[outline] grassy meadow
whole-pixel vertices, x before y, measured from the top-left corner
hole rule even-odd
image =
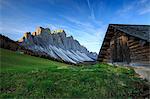
[[[139,96],[139,95],[144,93],[144,89],[148,88],[147,82],[139,78],[138,78],[137,74],[135,74],[134,70],[126,67],[119,67],[113,66],[106,64],[98,64],[86,66],[83,65],[79,66],[70,65],[49,60],[27,55],[22,54],[18,52],[15,52],[3,49],[0,49],[0,59],[1,57],[0,70],[0,87],[1,91],[0,96],[1,99],[6,98],[91,98],[106,99],[110,98],[110,97],[115,99],[118,98],[130,98],[133,96]]]

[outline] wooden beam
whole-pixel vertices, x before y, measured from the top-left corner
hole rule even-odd
[[[109,40],[113,37],[107,37],[104,39]]]
[[[107,50],[102,50],[101,53],[107,53]]]
[[[109,47],[103,47],[100,49],[104,50],[108,48]]]
[[[133,41],[135,42],[128,43],[128,45],[129,47],[139,44],[139,41]]]
[[[134,52],[135,54],[148,53],[150,53],[150,49],[141,49],[143,50],[135,51]]]
[[[129,57],[134,60],[136,59],[139,60],[149,60],[149,55],[135,55],[133,56],[133,55]]]
[[[130,47],[128,48],[133,49],[140,47],[142,47],[138,44]]]
[[[109,46],[111,44],[108,42],[104,42],[103,46],[104,45],[107,46],[105,45]]]
[[[129,49],[132,51],[137,51],[145,49],[150,49],[149,46],[145,46],[143,47],[141,46],[135,49]]]

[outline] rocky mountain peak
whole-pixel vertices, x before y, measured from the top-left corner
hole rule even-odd
[[[34,36],[37,35],[50,34],[51,32],[51,30],[49,28],[37,27],[35,32],[32,33]]]
[[[97,58],[97,54],[93,53],[90,53],[84,46],[80,45],[80,43],[71,36],[67,37],[65,31],[62,29],[60,29],[52,31],[48,28],[39,27],[35,29],[37,30],[31,34],[30,32],[26,32],[23,37],[23,38],[19,40],[20,44],[24,46],[27,49],[41,53],[45,53],[54,58],[63,60],[69,62],[73,63],[77,63],[85,61],[93,61]]]
[[[24,34],[24,38],[27,38],[31,37],[31,32],[25,32]]]
[[[30,38],[32,36],[31,33],[32,32],[25,32],[23,36],[19,41],[18,39],[18,42],[22,42],[26,39]]]

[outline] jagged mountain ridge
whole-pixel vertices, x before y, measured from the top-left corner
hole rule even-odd
[[[42,52],[46,53],[50,56],[54,58],[62,60],[73,63],[77,63],[85,61],[92,61],[96,60],[97,56],[97,54],[92,52],[89,52],[84,46],[80,45],[80,43],[71,36],[67,37],[65,31],[63,30],[58,30],[52,31],[48,28],[46,28],[38,27],[34,33],[33,31],[32,35],[30,32],[26,32],[23,37],[19,40],[18,39],[19,44],[23,46],[27,49],[38,52]]]

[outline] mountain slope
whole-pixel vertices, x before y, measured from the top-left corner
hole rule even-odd
[[[9,49],[10,50],[17,51],[15,50],[24,49],[20,46],[18,46],[20,45],[16,42],[1,34],[0,35],[0,48]]]
[[[32,34],[29,32],[25,33],[23,37],[19,40],[20,44],[21,45],[25,47],[26,49],[30,49],[30,50],[38,52],[42,52],[46,53],[50,56],[54,58],[63,60],[69,62],[73,63],[77,63],[85,61],[92,61],[96,60],[97,56],[97,54],[95,53],[89,52],[85,47],[81,46],[79,42],[76,40],[74,40],[72,36],[68,37],[67,38],[65,31],[63,30],[59,30],[51,31],[49,30],[51,29],[47,28],[38,27],[35,32],[32,33]]]

